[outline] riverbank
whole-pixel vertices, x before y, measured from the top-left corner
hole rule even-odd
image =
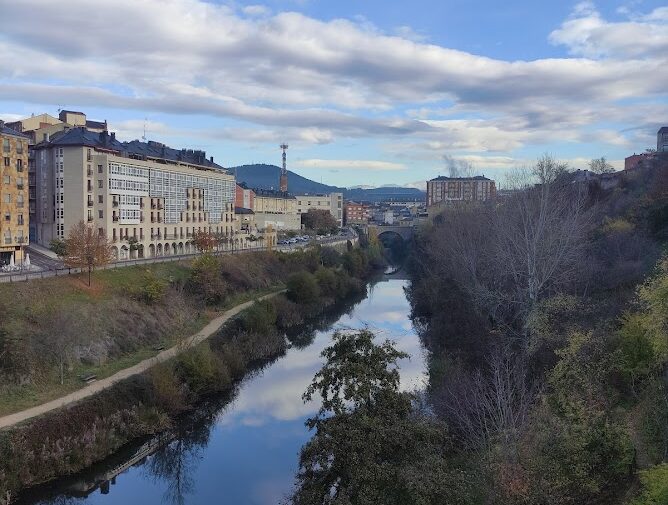
[[[362,278],[369,273],[370,256],[366,250],[354,249],[343,254],[325,248],[287,255],[276,254],[268,263],[280,273],[290,269],[294,272],[287,276],[288,293],[252,305],[239,317],[229,322],[206,342],[191,348],[169,361],[153,367],[147,372],[134,376],[72,406],[32,420],[28,423],[0,433],[0,496],[61,476],[74,473],[111,454],[131,440],[167,429],[179,415],[193,408],[201,398],[228,390],[256,364],[285,351],[286,345],[283,332],[318,314],[327,307],[363,289]],[[199,299],[209,307],[223,299],[231,273],[215,258],[206,258],[192,267],[184,287],[189,290],[195,284]]]
[[[401,349],[412,355],[400,363],[402,389],[411,391],[425,383],[425,358],[418,337],[410,327],[408,303],[403,293],[404,281],[373,276],[366,293],[329,307],[324,313],[287,332],[290,345],[285,353],[265,361],[234,386],[231,394],[214,395],[197,405],[196,409],[175,421],[170,431],[174,438],[146,459],[113,479],[114,469],[126,465],[143,446],[144,439],[130,445],[102,463],[71,478],[56,481],[22,495],[18,503],[25,505],[66,502],[73,499],[80,505],[109,505],[140,502],[146,505],[167,503],[200,504],[223,500],[227,503],[278,503],[291,492],[298,465],[298,452],[310,435],[304,421],[318,410],[318,403],[304,404],[301,396],[322,364],[321,351],[331,343],[331,336],[336,329],[371,327],[397,342]]]
[[[159,352],[154,356],[122,370],[110,376],[91,383],[72,393],[29,409],[24,410],[0,418],[0,429],[5,429],[27,420],[67,406],[90,397],[112,386],[118,382],[144,372],[152,367],[175,357],[192,347],[199,344],[221,329],[224,324],[244,310],[252,306],[256,301],[248,301],[237,305],[215,317],[198,332],[173,347]],[[279,291],[256,298],[258,302],[277,295]]]

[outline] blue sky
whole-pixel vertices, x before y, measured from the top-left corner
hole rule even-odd
[[[269,0],[265,2],[206,2],[202,0],[21,0],[0,0],[3,28],[0,37],[0,118],[13,119],[44,111],[56,115],[59,107],[85,111],[90,119],[106,119],[121,139],[140,138],[146,123],[147,137],[173,146],[203,149],[223,166],[260,162],[280,164],[279,142],[289,142],[289,168],[309,178],[340,186],[398,184],[419,186],[424,180],[465,166],[502,182],[506,171],[530,164],[545,151],[582,169],[592,157],[605,156],[618,167],[625,156],[653,146],[657,127],[668,123],[668,6],[663,2],[646,0],[568,2],[432,0],[393,1],[371,0]]]

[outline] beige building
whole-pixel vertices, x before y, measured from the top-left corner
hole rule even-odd
[[[36,190],[36,241],[47,247],[52,239],[65,239],[70,228],[81,220],[92,225],[111,240],[116,259],[123,259],[183,254],[196,251],[192,240],[194,232],[203,231],[235,237],[234,199],[235,187],[234,177],[200,151],[172,149],[158,142],[118,142],[113,133],[91,131],[83,127],[76,127],[59,133],[35,146]]]
[[[343,205],[343,193],[332,193],[330,194],[315,194],[311,195],[307,194],[299,195],[295,195],[297,202],[297,213],[302,214],[307,213],[310,209],[325,210],[329,212],[336,220],[339,227],[343,227],[344,212]]]
[[[23,249],[28,243],[29,216],[28,201],[28,137],[6,126],[4,122],[0,121],[0,146],[2,157],[2,179],[0,183],[0,266],[5,266],[13,263],[18,266],[24,261]]]
[[[254,204],[255,222],[259,228],[265,228],[269,226],[278,231],[283,230],[301,230],[301,215],[297,209],[297,201],[295,197],[284,192],[278,191],[255,189]]]
[[[427,182],[427,207],[439,206],[443,204],[468,201],[485,201],[496,196],[496,192],[495,182],[483,176],[467,177],[450,177],[440,176]]]

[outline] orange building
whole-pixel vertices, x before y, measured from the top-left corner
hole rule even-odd
[[[349,225],[352,224],[368,224],[370,217],[370,211],[369,206],[364,204],[351,201],[347,201],[345,205],[344,210],[344,215],[345,223]]]

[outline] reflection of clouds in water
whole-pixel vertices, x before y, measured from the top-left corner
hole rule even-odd
[[[379,341],[387,339],[394,341],[397,348],[409,354],[412,358],[399,361],[402,390],[412,390],[424,387],[426,380],[423,348],[408,319],[409,307],[403,291],[403,284],[383,283],[370,292],[370,296],[356,307],[353,315],[343,316],[331,330],[317,333],[313,344],[303,349],[290,349],[284,357],[269,367],[260,375],[242,385],[232,407],[219,417],[219,425],[233,429],[235,425],[254,426],[263,426],[273,420],[288,421],[302,419],[315,413],[319,404],[315,401],[305,405],[301,396],[322,364],[321,352],[331,343],[331,334],[338,329],[356,329],[366,327],[375,332]]]

